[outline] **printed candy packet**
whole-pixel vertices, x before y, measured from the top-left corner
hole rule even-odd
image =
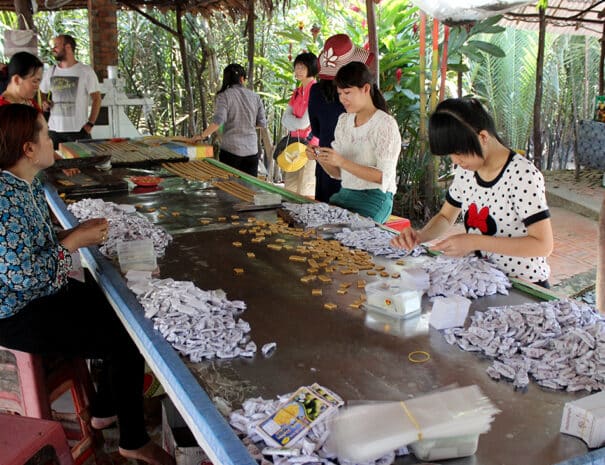
[[[289,398],[287,402],[281,405],[277,411],[261,421],[256,426],[256,431],[268,445],[279,447],[290,447],[307,434],[309,430],[316,422],[324,419],[344,403],[342,399],[331,391],[314,382],[313,386],[302,386]]]

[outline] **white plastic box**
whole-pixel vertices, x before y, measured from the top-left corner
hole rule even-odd
[[[567,402],[564,407],[561,423],[560,432],[572,435],[580,438],[591,448],[601,447],[605,442],[605,390],[601,392],[587,396],[577,400]]]
[[[450,297],[437,297],[433,300],[433,304],[429,322],[430,325],[439,330],[444,329],[463,326],[467,316],[471,303],[470,299],[460,296],[452,296]]]
[[[419,314],[421,310],[421,300],[423,292],[415,289],[410,289],[406,287],[398,280],[389,279],[376,281],[365,286],[365,290],[367,299],[366,305],[369,310],[374,310],[392,316],[400,318],[408,318]]]
[[[427,439],[411,443],[409,447],[417,458],[424,461],[442,460],[461,457],[466,457],[472,455],[476,452],[478,446],[479,434],[475,435],[469,435],[445,438]]]
[[[170,400],[166,397],[162,402],[162,443],[164,450],[174,457],[177,465],[212,465],[204,451],[197,444],[182,418]]]
[[[262,206],[263,205],[271,205],[280,204],[282,199],[280,195],[275,193],[266,192],[254,193],[254,205]]]

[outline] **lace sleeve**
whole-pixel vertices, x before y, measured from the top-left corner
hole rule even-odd
[[[396,162],[401,151],[401,136],[395,119],[390,116],[385,114],[385,118],[379,120],[374,129],[374,151],[377,161],[377,168],[384,172],[387,171],[394,171],[396,167]]]

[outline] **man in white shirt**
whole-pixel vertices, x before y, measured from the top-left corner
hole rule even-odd
[[[43,107],[45,111],[50,110],[49,127],[49,133],[53,141],[56,150],[59,143],[91,138],[90,133],[98,117],[101,105],[101,97],[98,79],[92,67],[78,62],[75,58],[76,43],[74,38],[68,35],[59,35],[52,40],[52,53],[58,63],[46,70],[40,85],[43,101]]]

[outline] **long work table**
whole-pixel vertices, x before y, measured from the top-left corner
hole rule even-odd
[[[428,326],[431,302],[424,298],[422,315],[398,322],[374,316],[348,306],[363,291],[355,286],[359,278],[370,282],[377,278],[362,271],[354,275],[331,273],[332,282],[322,284],[322,296],[312,295],[313,285],[300,281],[308,266],[289,259],[293,250],[276,250],[266,247],[277,239],[295,249],[308,239],[281,234],[268,237],[262,242],[253,242],[239,231],[249,225],[248,218],[269,223],[277,222],[276,210],[237,212],[234,207],[240,200],[206,182],[188,181],[161,171],[163,189],[144,193],[131,192],[103,197],[108,202],[136,205],[138,211],[173,235],[173,241],[158,261],[161,277],[194,282],[201,289],[224,289],[229,300],[245,300],[248,309],[240,316],[251,325],[251,338],[259,348],[270,341],[278,344],[275,352],[266,358],[259,350],[254,358],[216,359],[194,364],[181,357],[153,327],[116,268],[93,247],[82,251],[84,259],[150,366],[201,446],[216,465],[251,465],[256,463],[210,399],[223,398],[236,410],[246,398],[261,396],[268,400],[316,382],[331,389],[348,401],[387,401],[404,400],[455,384],[461,386],[477,384],[500,410],[488,433],[480,437],[478,450],[474,456],[446,461],[454,465],[553,464],[568,460],[581,460],[572,463],[592,463],[587,447],[580,439],[558,433],[564,402],[586,396],[586,392],[572,394],[544,389],[533,383],[523,392],[515,391],[511,383],[493,381],[485,372],[491,360],[447,344],[441,332]],[[540,299],[514,287],[508,296],[498,295],[473,300],[470,313],[495,306],[516,304]],[[47,196],[52,209],[64,227],[72,227],[76,222],[52,186],[47,186]],[[253,190],[277,190],[274,186],[244,176],[238,180]],[[418,350],[429,352],[430,360],[425,363],[410,363],[408,353]],[[392,273],[401,268],[395,261],[375,257],[374,262]],[[126,168],[113,170],[115,175],[125,177],[146,172]],[[419,463],[412,454],[398,459],[397,464]],[[338,292],[342,283],[351,283],[347,293]],[[326,310],[323,305],[328,302],[336,304],[336,310]],[[280,190],[291,200],[302,200]],[[244,268],[244,273],[234,274],[234,268]],[[213,160],[213,166],[225,167]]]

